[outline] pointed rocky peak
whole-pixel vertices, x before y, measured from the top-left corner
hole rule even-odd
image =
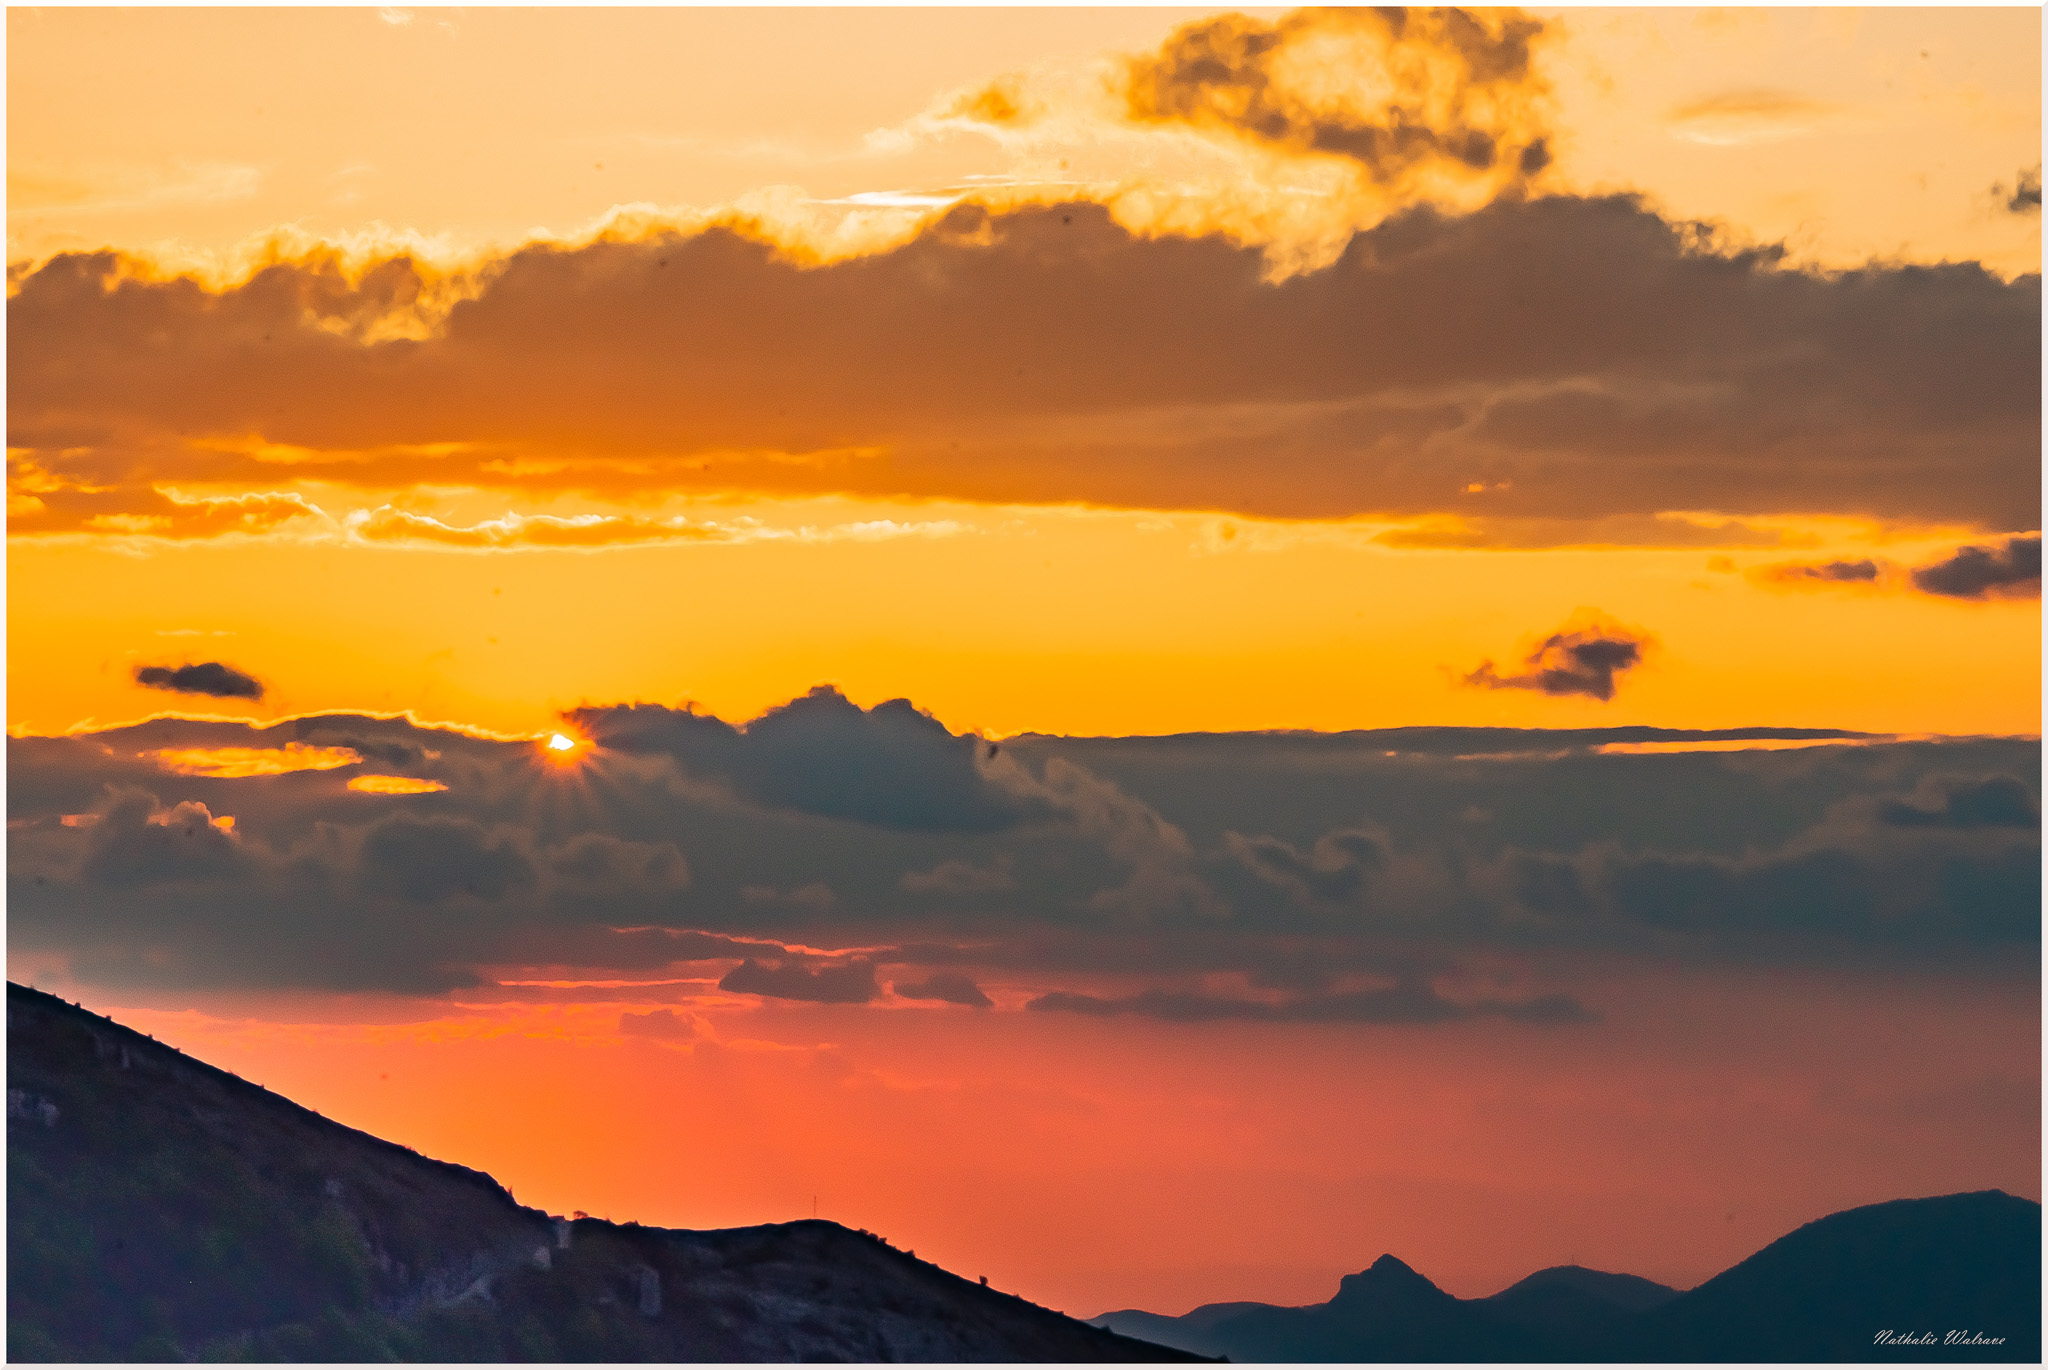
[[[1362,1300],[1381,1302],[1395,1298],[1412,1299],[1419,1296],[1447,1297],[1430,1281],[1392,1254],[1383,1254],[1367,1270],[1343,1277],[1336,1302],[1352,1302]]]

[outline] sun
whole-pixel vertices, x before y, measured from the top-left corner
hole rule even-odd
[[[541,744],[542,754],[549,762],[565,767],[581,761],[589,746],[585,740],[573,734],[561,732],[554,732],[546,737]]]

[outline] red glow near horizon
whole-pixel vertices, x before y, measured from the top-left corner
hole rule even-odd
[[[675,981],[563,991],[509,985],[429,1003],[306,998],[309,1021],[282,1022],[274,998],[257,1017],[125,1009],[114,1016],[355,1127],[493,1174],[527,1204],[667,1226],[737,1226],[807,1217],[815,1193],[823,1217],[883,1233],[947,1266],[1080,1316],[1132,1305],[1173,1314],[1210,1300],[1324,1301],[1348,1273],[1391,1251],[1458,1296],[1484,1296],[1539,1268],[1571,1262],[1690,1286],[1804,1222],[1859,1203],[1990,1186],[2039,1197],[2039,1009],[2029,987],[1959,1003],[1939,989],[1811,977],[1789,996],[1782,981],[1693,973],[1606,981],[1593,992],[1608,1021],[1579,1030],[1478,1023],[1421,1028],[1165,1023],[948,1008],[892,1010],[747,1002]],[[1894,1120],[1879,1142],[1868,1127],[1873,1113]],[[1953,1072],[1964,1053],[1980,1063],[1967,1080]]]

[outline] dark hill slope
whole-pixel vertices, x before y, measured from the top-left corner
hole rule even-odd
[[[1844,1211],[1803,1226],[1693,1290],[1646,1315],[1636,1347],[1669,1359],[1712,1361],[1978,1360],[2038,1362],[2041,1358],[2042,1206],[1997,1190],[1885,1203]],[[1885,1330],[1908,1334],[1932,1333],[1936,1345],[1880,1346],[1873,1339]],[[2002,1345],[1941,1345],[1949,1331],[2005,1338]]]
[[[1101,1361],[1189,1359],[1185,1354],[1115,1335],[949,1274],[873,1237],[817,1221],[701,1233],[560,1219],[521,1206],[491,1178],[342,1126],[249,1083],[56,998],[8,984],[8,1360],[164,1360],[169,1359],[518,1361],[779,1360]]]

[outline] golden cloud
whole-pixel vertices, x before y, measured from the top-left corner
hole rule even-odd
[[[409,795],[442,792],[450,787],[439,781],[416,778],[376,774],[356,776],[348,781],[347,788],[359,792],[388,795]]]
[[[352,748],[315,746],[293,742],[279,748],[168,748],[142,753],[163,770],[176,774],[217,778],[245,778],[334,769],[359,764],[364,758]]]
[[[1450,543],[1736,542],[1755,542],[1755,518],[1831,514],[1998,530],[2032,526],[2039,506],[2039,277],[2003,281],[1975,266],[1872,268],[1839,276],[1785,269],[1776,253],[1730,247],[1627,198],[1505,197],[1461,216],[1415,207],[1349,239],[1329,266],[1276,279],[1269,254],[1212,227],[1146,234],[1087,200],[1006,210],[963,202],[890,249],[823,263],[792,259],[776,242],[728,227],[529,245],[497,259],[417,337],[377,323],[433,292],[434,274],[407,256],[356,271],[319,254],[220,290],[192,278],[155,279],[116,253],[66,255],[16,275],[10,306],[10,534],[176,537],[307,535],[485,550],[839,535],[699,522],[646,512],[666,499],[726,491],[1210,511],[1265,517],[1435,519]],[[523,512],[476,524],[434,516],[428,495],[489,491],[529,502],[580,500],[606,508]],[[1718,526],[1672,514],[1717,510]]]

